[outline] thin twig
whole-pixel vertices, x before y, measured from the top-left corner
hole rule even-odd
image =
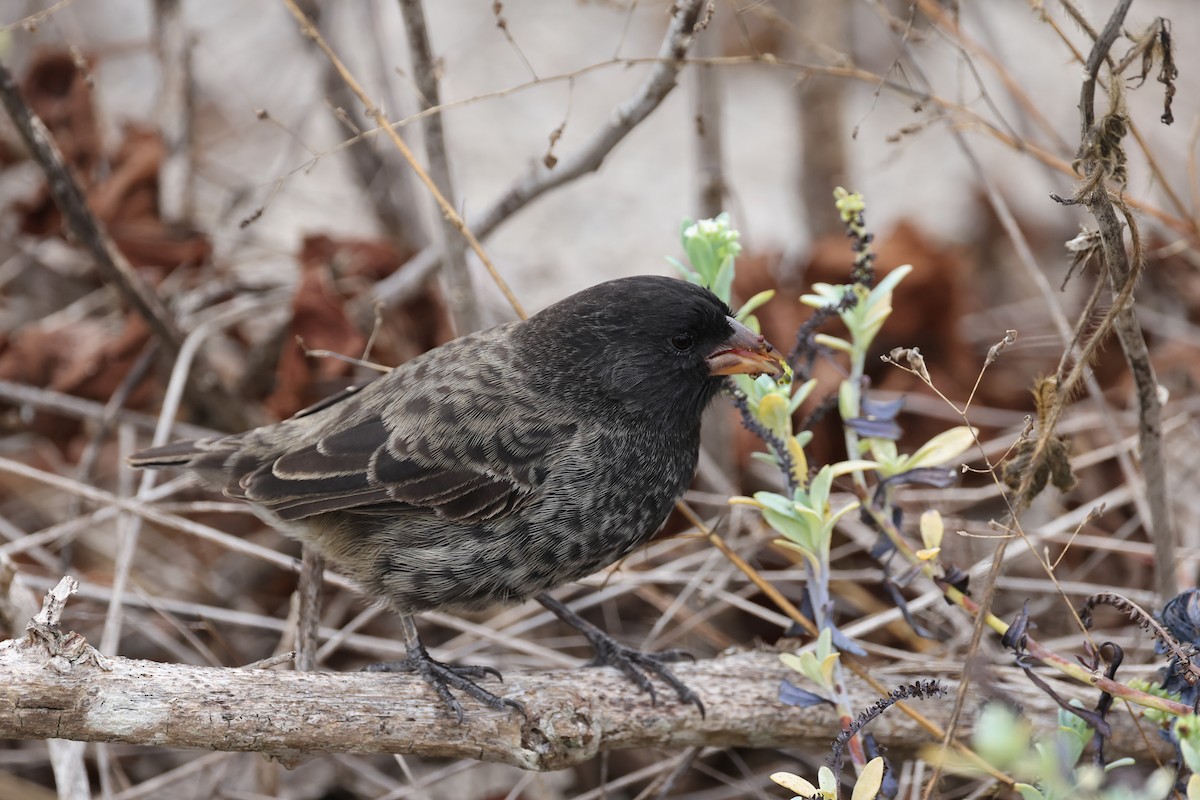
[[[443,215],[441,222],[442,273],[457,334],[464,335],[483,327],[478,299],[472,288],[466,257],[466,244],[449,218]],[[421,110],[441,104],[438,71],[432,51],[422,0],[399,0],[409,47],[409,52]],[[446,198],[453,204],[455,195],[442,120],[444,115],[429,116],[423,123],[423,135],[430,176]]]
[[[714,218],[725,209],[725,199],[728,192],[722,148],[723,107],[722,102],[722,77],[713,66],[702,66],[694,70],[695,86],[695,126],[697,153],[698,193],[697,213],[699,218]],[[716,37],[709,35],[700,38],[696,46],[697,53],[702,56],[714,55],[717,44]]]
[[[94,422],[104,425],[109,418],[108,405],[48,389],[44,389],[6,380],[0,380],[0,401],[17,406],[26,406],[68,418]],[[114,421],[130,424],[141,430],[153,430],[158,424],[158,417],[141,412],[118,409],[113,414]],[[207,427],[175,421],[171,429],[178,435],[189,438],[202,438],[214,435],[216,431]]]
[[[169,224],[187,223],[191,217],[192,161],[192,97],[191,50],[180,0],[155,0],[156,47],[162,75],[162,85],[156,109],[159,127],[166,153],[159,170],[159,209],[163,220]]]
[[[298,599],[295,668],[301,671],[310,671],[316,668],[319,643],[318,636],[321,618],[321,608],[323,577],[325,568],[325,561],[320,552],[307,543],[302,549],[301,569],[296,592]]]
[[[636,93],[615,109],[608,124],[594,133],[580,151],[557,162],[552,170],[539,162],[532,174],[518,181],[474,221],[471,227],[480,238],[487,237],[501,224],[526,205],[543,194],[598,169],[609,152],[652,112],[673,89],[695,37],[694,29],[706,0],[682,0],[676,6],[653,69]],[[390,305],[423,284],[441,264],[436,252],[427,248],[404,267],[375,286],[373,297]],[[284,0],[290,4],[295,0]]]
[[[518,316],[523,318],[527,316],[523,308],[480,244],[478,239],[444,195],[378,106],[372,102],[361,85],[328,44],[295,0],[282,0],[299,24],[303,34],[311,39],[326,56],[346,84],[364,106],[367,114],[389,137],[435,200],[442,214],[466,240]]]

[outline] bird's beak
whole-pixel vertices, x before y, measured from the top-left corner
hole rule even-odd
[[[756,377],[762,374],[778,377],[784,374],[784,362],[776,350],[761,334],[757,334],[741,323],[731,317],[727,317],[727,321],[733,329],[733,333],[706,358],[712,376],[721,376],[739,374],[748,374]]]

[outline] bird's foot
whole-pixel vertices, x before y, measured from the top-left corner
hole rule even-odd
[[[577,630],[590,642],[596,654],[587,665],[592,666],[608,665],[618,669],[641,690],[649,694],[653,705],[657,701],[656,692],[647,673],[655,674],[676,692],[681,702],[694,705],[704,718],[705,708],[698,695],[674,675],[666,664],[686,660],[694,661],[694,657],[684,650],[673,649],[656,653],[645,653],[620,644],[605,632],[580,616],[554,597],[546,593],[540,593],[535,599],[561,620]]]
[[[526,716],[525,706],[517,701],[500,697],[478,686],[473,680],[492,676],[502,681],[502,676],[498,671],[490,667],[475,665],[454,665],[440,662],[430,657],[423,647],[411,648],[408,658],[366,666],[363,671],[374,672],[416,672],[432,687],[449,710],[454,713],[460,725],[464,719],[464,711],[457,698],[451,693],[450,688],[457,689],[496,711],[514,709]]]
[[[654,705],[657,700],[656,693],[647,673],[656,675],[675,691],[681,702],[695,706],[703,718],[705,714],[705,708],[698,695],[678,678],[666,664],[682,661],[695,661],[694,657],[685,650],[676,649],[647,653],[623,645],[596,628],[596,635],[587,636],[595,650],[595,655],[585,666],[612,666],[620,671],[641,690],[648,693]]]

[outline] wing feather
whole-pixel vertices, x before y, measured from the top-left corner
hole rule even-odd
[[[284,423],[233,436],[177,444],[139,454],[131,462],[138,466],[189,466],[222,483],[227,494],[261,504],[285,519],[294,520],[335,511],[374,515],[430,510],[446,518],[470,523],[492,520],[516,511],[538,493],[559,455],[570,447],[578,429],[575,423],[547,415],[508,362],[509,346],[500,333],[497,340],[467,337],[423,356],[368,384],[355,387],[307,409]]]

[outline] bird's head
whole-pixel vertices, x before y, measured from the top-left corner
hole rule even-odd
[[[782,358],[765,339],[734,319],[729,307],[708,290],[675,278],[640,276],[606,282],[577,293],[533,316],[520,332],[526,346],[545,357],[544,365],[566,370],[576,384],[569,396],[584,403],[590,398],[619,405],[638,415],[696,418],[719,388],[725,376],[737,374],[783,374]]]

